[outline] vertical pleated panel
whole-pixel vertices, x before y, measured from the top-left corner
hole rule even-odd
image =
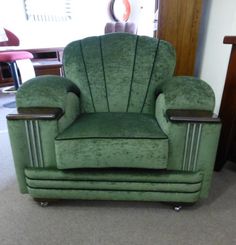
[[[175,52],[172,46],[168,43],[164,41],[160,40],[156,40],[157,44],[156,43],[157,47],[155,52],[155,56],[151,72],[150,73],[150,78],[148,82],[148,85],[145,96],[143,99],[143,104],[141,109],[140,112],[145,113],[154,113],[154,105],[156,98],[156,93],[158,89],[161,85],[162,84],[167,81],[173,76],[175,65]]]
[[[133,35],[119,33],[114,35],[115,34],[106,35],[102,37],[102,53],[104,66],[105,76],[107,88],[107,93],[110,111],[113,112],[125,112],[126,110],[129,96],[130,86],[132,78],[134,61],[135,55],[135,51],[137,36]]]
[[[83,54],[84,62],[86,69],[88,84],[90,91],[91,100],[93,101],[94,106],[94,110],[97,112],[105,112],[109,111],[109,106],[107,98],[106,82],[105,78],[103,60],[102,58],[101,39],[100,37],[93,37],[91,38],[87,38],[86,40],[82,40],[81,43]]]
[[[148,37],[139,37],[137,42],[136,53],[133,71],[133,75],[132,84],[130,88],[130,94],[129,101],[127,109],[128,112],[141,112],[142,108],[145,103],[149,88],[150,83],[152,76],[152,72],[158,49],[158,41],[155,39],[151,39]],[[153,97],[152,110],[154,110],[154,104],[155,90],[151,92],[153,92]]]
[[[84,56],[83,48],[81,42],[82,41],[76,41],[71,43],[66,47],[64,51],[63,62],[64,66],[65,76],[70,79],[79,87],[80,91],[80,98],[81,108],[82,112],[95,112],[93,97],[91,95],[91,88],[87,72],[87,67],[85,63]]]
[[[81,92],[81,107],[83,112],[125,112],[154,113],[154,108],[156,93],[158,86],[173,75],[175,63],[175,53],[173,48],[169,43],[153,38],[134,35],[126,33],[113,33],[106,35],[86,38],[80,41],[76,41],[68,45],[64,51],[64,62],[65,76],[77,84]]]

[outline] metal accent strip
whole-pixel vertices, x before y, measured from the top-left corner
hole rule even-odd
[[[182,166],[182,170],[189,171],[195,171],[197,167],[197,162],[199,149],[201,136],[202,130],[202,124],[196,123],[188,123],[187,126],[186,134],[185,139],[184,154]]]
[[[29,122],[27,121],[25,121],[25,126],[27,141],[29,154],[30,160],[30,164],[32,168],[34,165],[33,161],[33,157],[31,143],[30,137]]]
[[[36,119],[35,124],[36,131],[35,132],[37,144],[38,148],[37,146],[38,152],[38,158],[40,167],[44,167],[43,154],[41,141],[41,137],[39,123]]]
[[[196,169],[197,160],[199,148],[201,135],[202,129],[202,124],[199,124],[198,132],[197,136],[197,140],[196,144],[195,153],[193,164],[193,171],[197,170]]]
[[[182,170],[185,170],[186,165],[187,153],[189,141],[190,127],[190,123],[188,123],[187,126],[185,141],[184,155],[182,167]]]
[[[29,154],[30,160],[30,166],[33,167],[44,167],[43,153],[42,149],[41,136],[40,130],[39,123],[36,119],[36,121],[30,120],[26,120],[25,123],[26,134],[28,147]]]
[[[35,133],[34,124],[32,120],[30,120],[29,123],[30,127],[31,137],[32,147],[33,157],[35,164],[36,167],[39,167],[39,164],[37,151],[36,138]]]
[[[194,124],[196,123],[192,124],[192,128],[193,128],[191,133],[191,137],[190,150],[189,154],[188,165],[187,170],[191,170],[191,165],[192,157],[194,153],[194,142],[195,138],[196,124]]]

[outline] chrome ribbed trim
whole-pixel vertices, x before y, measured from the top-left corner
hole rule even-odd
[[[188,123],[187,126],[185,139],[184,158],[183,156],[182,170],[189,171],[195,171],[197,168],[197,164],[199,148],[202,130],[202,124],[200,123]]]
[[[25,121],[25,126],[27,139],[28,149],[30,161],[30,166],[33,167],[44,167],[43,153],[42,150],[41,137],[39,124],[37,120],[29,120]]]

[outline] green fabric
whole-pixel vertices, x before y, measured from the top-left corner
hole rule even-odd
[[[27,192],[24,174],[24,169],[31,166],[30,156],[27,139],[26,133],[25,120],[8,120],[8,127],[11,144],[14,160],[16,173],[20,190],[23,193]],[[43,154],[43,165],[46,167],[51,167],[56,166],[55,152],[55,148],[54,139],[58,133],[57,121],[48,121],[44,120],[39,122],[39,126],[41,135],[41,142]]]
[[[203,176],[201,172],[167,171],[161,170],[115,169],[87,169],[67,170],[45,169],[27,168],[25,171],[28,187],[27,186],[30,195],[36,198],[76,199],[95,200],[122,200],[127,201],[131,200],[142,201],[188,202],[196,202],[199,198],[202,178]]]
[[[202,137],[200,144],[198,162],[198,170],[202,171],[204,173],[204,177],[202,185],[201,194],[201,198],[206,198],[208,195],[210,189],[213,172],[215,161],[220,134],[221,128],[221,124],[205,124],[203,133],[204,137]]]
[[[161,86],[161,90],[165,97],[165,109],[187,109],[208,110],[213,111],[215,104],[215,98],[214,93],[211,87],[205,82],[199,79],[192,77],[188,77],[181,76],[177,77],[174,77]]]
[[[55,167],[56,165],[55,145],[54,140],[58,133],[65,129],[69,125],[73,122],[78,115],[79,111],[79,101],[77,96],[74,93],[68,92],[65,98],[65,110],[64,114],[59,121],[53,120],[38,120],[40,135],[40,139],[42,147],[42,151],[43,163],[44,167]],[[14,160],[16,172],[17,177],[20,190],[23,193],[27,192],[27,190],[24,175],[24,171],[25,167],[30,166],[30,158],[27,141],[25,121],[23,120],[8,120],[8,127],[11,144]]]
[[[69,199],[92,200],[107,200],[138,201],[157,201],[168,202],[195,203],[199,198],[201,192],[185,193],[162,192],[146,191],[107,191],[85,190],[68,190],[48,189],[44,189],[32,188],[28,187],[28,191],[31,196],[35,198],[59,199]]]
[[[80,113],[80,108],[79,97],[75,94],[71,92],[70,91],[67,95],[66,102],[65,100],[64,114],[58,121],[58,133],[62,132],[63,131],[69,126],[73,123]]]
[[[175,52],[172,46],[167,42],[148,37],[134,35],[126,33],[113,33],[103,36],[86,38],[82,40],[73,42],[65,48],[63,62],[66,77],[70,79],[80,88],[81,94],[81,108],[83,112],[141,112],[154,114],[155,94],[158,85],[171,78],[173,74],[175,63]]]
[[[50,75],[45,76],[40,76],[32,79],[23,84],[18,91],[16,95],[16,99],[17,107],[59,107],[64,111],[66,103],[65,102],[67,98],[67,93],[72,92],[79,95],[79,90],[70,80],[58,76]]]
[[[159,127],[154,117],[147,114],[133,113],[91,113],[82,115],[74,122],[72,126],[67,129],[57,137],[55,142],[56,148],[57,166],[59,169],[63,169],[83,167],[117,167],[162,168],[166,168],[168,149],[168,140]]]
[[[156,101],[156,117],[159,124],[162,129],[166,134],[168,136],[169,142],[168,169],[173,170],[181,170],[183,167],[185,145],[185,141],[188,127],[187,123],[173,123],[168,120],[166,116],[166,109],[203,109],[212,111],[214,107],[214,94],[211,88],[204,82],[196,78],[184,77],[176,77],[164,87],[163,85],[163,93],[159,95]],[[196,170],[201,170],[204,174],[204,178],[201,191],[201,197],[204,198],[208,196],[216,154],[221,125],[218,123],[203,123],[202,126],[201,135],[197,157],[196,166]],[[181,83],[185,92],[185,93],[181,92]],[[185,91],[189,88],[189,94]],[[176,86],[171,83],[177,82]]]
[[[148,114],[132,113],[87,113],[85,114],[81,114],[73,124],[60,134],[57,136],[56,140],[72,139],[89,138],[132,138],[161,139],[167,139],[167,137],[162,131],[159,127],[155,117]]]
[[[7,121],[8,125],[8,129],[13,157],[14,161],[17,180],[19,188],[21,193],[26,193],[28,192],[25,179],[24,171],[26,167],[30,167],[30,160],[28,151],[28,147],[24,121],[16,121],[10,120],[12,121]]]
[[[166,109],[194,109],[213,110],[215,101],[214,94],[211,88],[204,81],[191,77],[172,77],[175,65],[175,52],[172,46],[167,42],[153,38],[122,33],[113,33],[103,36],[86,38],[82,40],[73,42],[65,48],[63,60],[66,78],[54,76],[44,76],[35,78],[23,84],[16,94],[17,107],[61,107],[65,113],[59,120],[45,121],[38,121],[42,149],[43,165],[40,167],[30,161],[30,154],[28,149],[25,120],[8,121],[9,132],[19,187],[22,193],[29,192],[33,197],[50,198],[63,198],[160,201],[193,202],[208,195],[211,181],[218,140],[220,131],[220,124],[210,124],[204,123],[200,126],[186,123],[172,123],[166,119]],[[186,148],[185,142],[188,128],[193,133],[201,128],[201,135],[199,139],[199,149],[195,144],[193,150],[198,150],[194,162],[188,165],[188,174],[184,163]],[[161,93],[156,100],[156,93]],[[72,188],[86,188],[81,190]],[[58,169],[75,168],[67,170]],[[101,190],[90,190],[94,188]]]
[[[69,181],[67,180],[90,181],[98,181],[133,182],[138,182],[165,183],[187,183],[192,184],[201,182],[203,178],[203,174],[199,171],[194,172],[178,171],[155,170],[155,169],[150,170],[146,169],[130,169],[126,168],[122,169],[118,168],[118,169],[107,168],[101,169],[85,169],[61,170],[49,168],[25,168],[25,176],[30,179],[47,180],[62,180]]]
[[[32,188],[60,189],[64,189],[93,190],[113,190],[136,191],[147,191],[174,192],[172,193],[179,192],[186,192],[188,193],[200,191],[201,186],[201,182],[195,184],[179,183],[148,183],[126,182],[119,182],[111,181],[113,182],[97,181],[67,181],[61,180],[63,181],[57,180],[58,181],[52,180],[34,180],[26,178],[27,187],[28,186]]]
[[[116,167],[146,168],[159,169],[166,168],[167,163],[168,145],[168,139],[104,139],[81,139],[61,140],[57,140],[55,145],[56,147],[56,151],[57,165],[58,169],[81,168],[93,168]]]

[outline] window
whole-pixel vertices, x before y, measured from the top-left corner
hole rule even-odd
[[[24,0],[26,17],[28,21],[39,22],[63,22],[67,21],[71,19],[71,0]]]

